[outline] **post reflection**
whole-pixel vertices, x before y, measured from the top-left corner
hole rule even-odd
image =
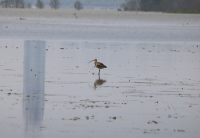
[[[96,90],[97,86],[103,85],[106,81],[107,80],[100,79],[100,75],[99,74],[99,79],[97,79],[94,83],[94,90]]]
[[[25,137],[39,137],[40,135],[39,131],[42,124],[44,111],[44,91],[45,71],[45,49],[46,45],[45,41],[27,40],[24,43],[24,73],[23,80],[24,78],[23,91],[23,113],[25,125]]]

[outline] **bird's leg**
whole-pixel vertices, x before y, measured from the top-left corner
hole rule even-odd
[[[98,75],[100,75],[100,68],[99,71]]]

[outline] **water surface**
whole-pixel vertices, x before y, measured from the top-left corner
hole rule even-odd
[[[1,115],[0,122],[1,136],[8,137],[39,137],[43,138],[50,137],[100,137],[145,137],[179,137],[184,138],[193,137],[197,138],[200,134],[198,130],[200,122],[199,117],[200,107],[200,50],[199,43],[173,43],[156,42],[147,43],[96,41],[74,41],[38,40],[1,40],[0,49],[0,68],[0,109]],[[100,75],[92,62],[87,63],[95,58],[100,62],[104,63],[108,68],[101,70]]]

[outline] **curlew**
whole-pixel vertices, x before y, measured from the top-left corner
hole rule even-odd
[[[103,64],[104,63],[97,62],[97,59],[95,59],[91,61],[94,61],[95,66],[99,69],[99,75],[100,73],[100,69],[103,69],[108,67]],[[90,60],[89,64],[91,62]]]

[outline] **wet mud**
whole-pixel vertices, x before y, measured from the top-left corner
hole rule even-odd
[[[197,138],[200,134],[199,130],[200,104],[200,50],[199,43],[140,43],[89,41],[85,42],[69,41],[37,40],[0,40],[0,82],[0,110],[1,114],[0,123],[1,135],[6,138],[14,136],[18,138],[39,137],[44,138],[63,137],[128,137],[163,137],[185,138],[192,137]],[[95,59],[105,64],[107,68],[102,70],[98,75],[99,70],[95,67],[93,62],[89,63],[88,62]]]

